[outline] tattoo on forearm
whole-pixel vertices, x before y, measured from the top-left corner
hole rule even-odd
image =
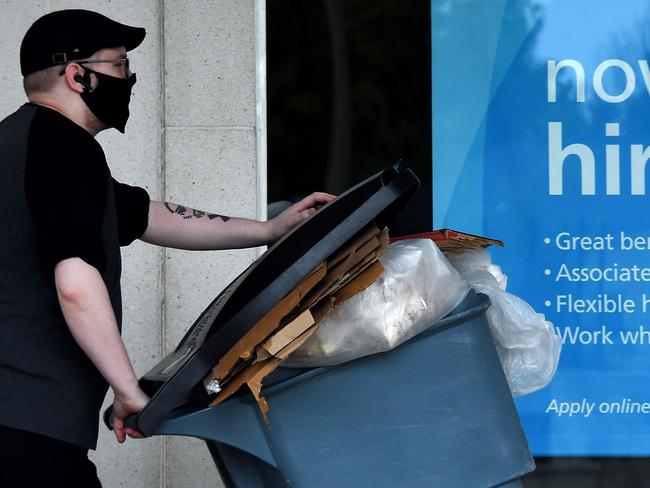
[[[216,218],[220,218],[223,222],[227,222],[230,218],[230,217],[223,215],[209,213],[200,210],[190,209],[181,205],[177,205],[169,202],[164,202],[164,206],[170,213],[179,215],[184,219],[190,219],[194,218],[199,219],[206,216],[211,220]]]

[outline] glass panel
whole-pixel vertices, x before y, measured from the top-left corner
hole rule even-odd
[[[505,240],[506,249],[492,251],[494,259],[509,276],[509,290],[523,298],[555,324],[565,343],[557,375],[549,387],[520,399],[517,403],[532,450],[539,456],[647,456],[650,451],[650,398],[647,394],[650,368],[647,282],[650,278],[650,222],[642,216],[647,208],[645,161],[650,155],[647,116],[650,88],[647,25],[650,7],[646,1],[637,0],[616,4],[607,0],[579,1],[501,0],[490,2],[433,0],[432,5],[434,223]]]

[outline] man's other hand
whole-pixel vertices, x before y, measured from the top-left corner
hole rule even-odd
[[[112,419],[112,423],[115,435],[119,443],[123,443],[127,436],[134,438],[141,438],[144,436],[134,428],[124,427],[124,419],[130,415],[140,412],[150,400],[148,396],[138,387],[130,395],[124,395],[116,394],[113,404]]]
[[[314,214],[321,207],[332,201],[336,197],[330,194],[319,192],[315,192],[287,209],[272,220],[268,221],[269,229],[269,242],[273,243],[282,237],[293,228]]]

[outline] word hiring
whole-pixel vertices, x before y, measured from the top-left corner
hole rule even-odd
[[[563,147],[562,122],[548,122],[549,164],[549,195],[563,195],[563,167],[568,156],[578,156],[581,172],[581,195],[596,195],[596,176],[594,152],[585,144],[575,143]],[[626,101],[634,92],[636,85],[636,77],[633,68],[627,63],[619,59],[608,59],[599,64],[593,74],[593,90],[599,98],[610,103],[620,103]],[[574,74],[576,90],[576,102],[581,103],[585,102],[585,69],[578,60],[566,59],[559,62],[547,60],[547,102],[552,103],[557,102],[557,74],[564,69],[568,69]],[[645,195],[645,168],[647,160],[650,159],[650,146],[646,147],[640,144],[632,144],[630,148],[631,188],[631,195]],[[610,195],[620,195],[620,148],[618,144],[605,144],[605,194]],[[603,86],[603,77],[609,70],[616,70],[623,73],[625,80],[624,89],[619,93],[608,93]],[[638,60],[639,69],[647,91],[650,95],[650,68],[647,60]],[[606,137],[616,137],[620,135],[619,123],[605,123],[605,133]]]

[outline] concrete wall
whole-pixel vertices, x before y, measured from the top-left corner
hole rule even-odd
[[[48,11],[83,6],[128,24],[146,27],[148,34],[143,45],[130,54],[139,81],[135,86],[126,136],[111,130],[99,135],[114,176],[122,182],[144,186],[152,197],[222,214],[262,219],[266,218],[265,137],[264,0],[87,0],[82,3],[65,0],[0,0],[1,17],[0,54],[4,69],[0,73],[0,114],[4,117],[25,102],[18,58],[20,42],[31,22]],[[228,251],[196,253],[161,249],[138,242],[123,250],[124,338],[137,373],[141,375],[175,345],[205,306],[259,254],[259,250]],[[93,453],[104,487],[189,487],[222,486],[204,443],[191,439],[155,438],[118,444],[102,426],[97,451]]]

